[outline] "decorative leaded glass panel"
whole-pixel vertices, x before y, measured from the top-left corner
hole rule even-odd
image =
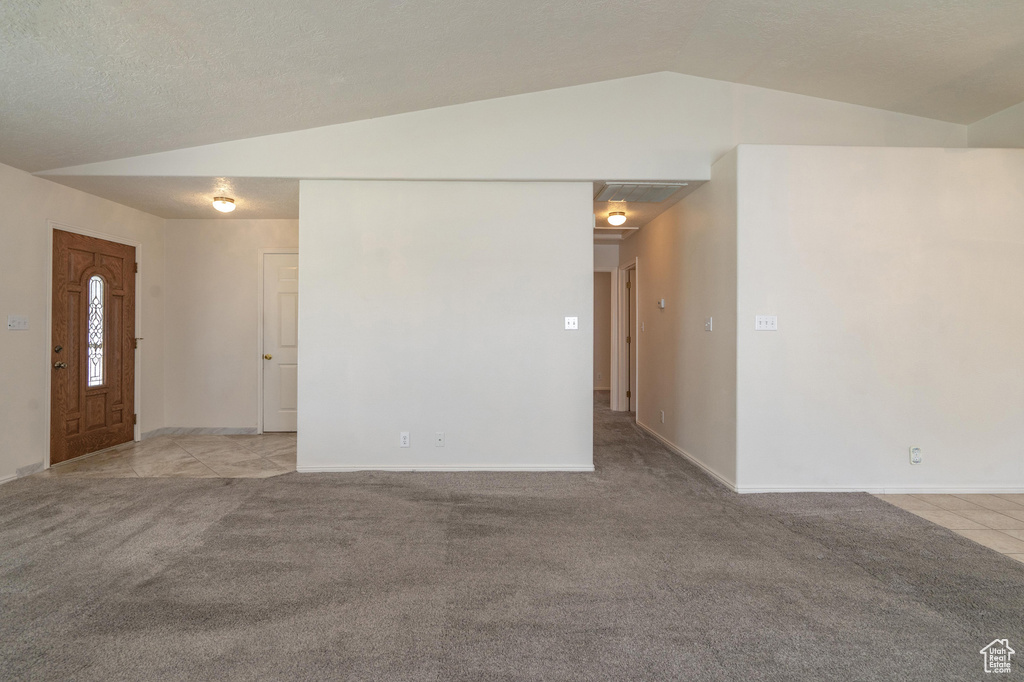
[[[104,284],[102,277],[94,276],[89,279],[89,305],[87,351],[87,385],[91,387],[103,385],[104,379]]]

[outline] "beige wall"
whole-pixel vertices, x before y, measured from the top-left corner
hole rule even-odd
[[[970,147],[1001,148],[1017,148],[1024,147],[1024,102],[997,113],[973,124],[968,127],[968,141]]]
[[[639,333],[639,401],[638,422],[729,484],[735,484],[736,467],[736,154],[733,150],[712,167],[712,179],[632,236],[620,246],[620,261],[625,264],[638,257],[639,287],[638,320],[646,329]],[[713,317],[713,332],[705,332],[705,318]],[[660,310],[655,302],[663,297],[667,305]],[[659,420],[664,409],[665,423]]]
[[[487,468],[590,470],[592,458],[592,185],[588,183],[528,183],[303,181],[300,190],[301,293],[299,311],[299,470]],[[578,316],[579,331],[565,331],[564,316]],[[398,448],[401,431],[411,432],[411,448]],[[445,448],[434,447],[434,432],[446,432]]]
[[[208,220],[166,220],[165,387],[166,427],[256,428],[258,416],[258,373],[261,366],[258,341],[258,253],[261,248],[298,247],[298,220],[271,220],[212,219]]]
[[[136,299],[141,313],[139,357],[140,368],[137,384],[141,395],[140,426],[143,430],[157,428],[163,425],[163,219],[35,177],[0,164],[0,268],[0,373],[3,389],[0,394],[0,481],[16,475],[17,470],[43,463],[49,442],[49,398],[45,386],[51,369],[47,335],[47,317],[50,306],[47,290],[51,258],[48,219],[77,228],[140,242],[140,281]],[[31,329],[27,331],[7,331],[7,315],[27,315]]]
[[[1024,150],[972,150],[743,146],[739,150],[738,482],[743,490],[811,489],[968,490],[1024,491],[1024,265]],[[778,332],[754,332],[755,314],[778,314]],[[908,447],[923,447],[924,464],[910,466]]]
[[[606,390],[610,389],[611,369],[611,272],[594,272],[594,309],[593,316],[594,324],[593,385],[596,390]]]
[[[618,244],[594,244],[594,266],[595,270],[613,269],[618,267],[619,261],[619,248]]]

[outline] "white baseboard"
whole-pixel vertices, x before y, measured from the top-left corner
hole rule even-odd
[[[898,486],[862,485],[837,486],[833,485],[790,485],[768,486],[738,486],[647,426],[638,419],[636,424],[674,453],[689,461],[734,492],[741,494],[780,493],[859,493],[882,494],[951,494],[955,495],[974,494],[1024,494],[1024,487],[999,485],[950,486],[946,485]]]
[[[782,493],[862,493],[881,494],[883,489],[875,487],[855,486],[737,486],[736,492],[743,494]]]
[[[5,476],[0,476],[0,484],[4,483],[9,482],[18,478],[18,474],[10,474]]]
[[[1020,486],[969,486],[961,487],[939,486],[928,486],[904,487],[887,487],[876,490],[866,491],[878,494],[951,494],[955,495],[972,494],[1024,494],[1024,487]]]
[[[899,486],[893,487],[873,485],[849,486],[805,485],[796,486],[739,486],[736,491],[742,494],[773,493],[858,493],[881,494],[918,494],[922,495],[931,494],[963,495],[968,494],[1024,494],[1024,487],[990,486],[965,486],[961,487],[937,485],[933,486]]]
[[[714,479],[734,492],[738,492],[735,483],[731,482],[724,476],[711,468],[666,438],[655,432],[653,429],[637,419],[636,421],[637,425],[661,443],[672,452],[692,463]]]
[[[141,440],[161,436],[172,435],[176,436],[181,435],[253,435],[257,434],[257,427],[251,427],[231,428],[209,427],[163,427],[143,433],[140,438]]]
[[[527,466],[518,467],[514,466],[483,466],[413,465],[356,465],[334,466],[304,466],[300,465],[295,468],[299,473],[335,473],[369,471],[396,472],[594,472],[593,465],[585,466],[555,466],[549,467]]]

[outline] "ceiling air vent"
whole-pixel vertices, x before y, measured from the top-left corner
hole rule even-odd
[[[595,196],[595,201],[624,201],[632,203],[659,203],[665,200],[686,185],[686,183],[670,184],[642,183],[609,183]]]

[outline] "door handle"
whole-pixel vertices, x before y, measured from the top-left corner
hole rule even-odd
[[[55,369],[63,369],[67,368],[67,364],[64,362],[57,362],[53,365]]]
[[[270,354],[266,354],[263,356],[265,360],[270,360],[272,359],[272,355]]]

